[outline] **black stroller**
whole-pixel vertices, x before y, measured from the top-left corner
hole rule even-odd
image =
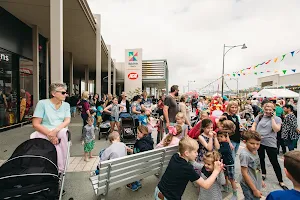
[[[137,132],[137,128],[138,124],[135,124],[135,120],[131,117],[127,118],[121,118],[121,124],[120,122],[121,132],[121,141],[125,143],[128,147],[133,146],[136,140]]]
[[[0,199],[11,199],[34,200],[52,200],[61,199],[64,185],[64,181],[68,160],[68,155],[67,157],[65,165],[64,173],[59,174],[57,164],[57,154],[55,146],[49,140],[38,138],[31,139],[24,142],[16,148],[12,155],[0,168],[0,186],[1,190],[0,195]],[[68,132],[68,146],[67,153],[69,155],[70,143],[70,133]]]

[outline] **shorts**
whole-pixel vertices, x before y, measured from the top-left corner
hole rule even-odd
[[[161,200],[158,196],[158,195],[160,192],[159,188],[157,187],[155,188],[154,199],[157,200]],[[165,198],[164,196],[164,200],[168,200]]]
[[[234,165],[228,165],[230,166],[225,166],[225,170],[226,169],[224,172],[225,176],[229,178],[230,179],[234,180],[235,178],[235,169]]]
[[[102,116],[97,116],[97,123],[102,123],[103,119],[102,121]]]
[[[118,116],[117,120],[115,117],[111,116],[110,117],[110,121],[113,122],[120,122],[121,120]]]
[[[70,107],[70,110],[71,114],[76,113],[76,109],[77,109],[75,105],[74,107]]]
[[[92,151],[94,147],[95,141],[94,140],[88,143],[85,143],[84,146],[84,152],[88,153]]]
[[[247,200],[259,200],[260,198],[254,196],[253,191],[249,187],[242,183],[240,184],[244,195],[244,199]]]

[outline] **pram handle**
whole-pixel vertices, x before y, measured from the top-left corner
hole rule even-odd
[[[71,141],[71,133],[68,129],[67,132],[68,142]]]

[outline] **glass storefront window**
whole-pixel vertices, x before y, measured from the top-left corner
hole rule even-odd
[[[32,108],[33,104],[32,98],[33,90],[33,62],[30,60],[24,58],[20,58],[19,60],[19,64],[20,68],[19,67],[20,77],[20,121],[26,121],[31,119],[32,118],[33,110]]]
[[[18,94],[17,90],[18,86],[18,77],[17,75],[18,69],[15,65],[16,60],[12,54],[4,50],[0,49],[0,128],[14,124],[18,122],[19,121],[19,117],[17,114],[19,109],[18,108]]]

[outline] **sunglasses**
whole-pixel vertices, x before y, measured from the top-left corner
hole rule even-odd
[[[68,93],[64,91],[55,91],[61,93],[62,95],[66,95]]]

